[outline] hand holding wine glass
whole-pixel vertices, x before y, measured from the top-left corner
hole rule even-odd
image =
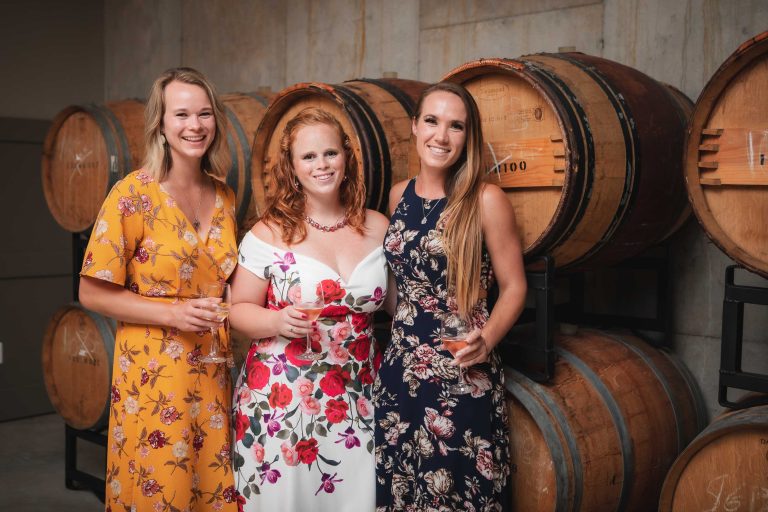
[[[322,287],[318,285],[313,289],[314,293],[305,298],[306,290],[303,292],[301,301],[293,305],[295,309],[306,316],[306,320],[314,323],[319,317],[325,305]],[[299,360],[312,361],[324,358],[322,352],[313,352],[311,344],[311,332],[306,333],[306,348],[304,352],[296,356]]]
[[[215,305],[215,311],[216,321],[223,323],[228,316],[231,305],[231,300],[230,285],[225,282],[215,282],[206,284],[201,287],[201,295],[204,297],[220,297],[222,300]],[[218,327],[213,327],[210,329],[212,336],[212,340],[209,354],[200,358],[200,361],[207,363],[222,363],[227,361],[227,357],[220,353]]]
[[[440,333],[441,341],[445,349],[447,350],[455,357],[458,352],[468,346],[467,340],[472,332],[472,326],[460,317],[453,315],[446,315],[441,320]],[[472,391],[472,387],[465,381],[463,368],[459,366],[459,382],[448,387],[450,393],[459,395],[468,394]]]

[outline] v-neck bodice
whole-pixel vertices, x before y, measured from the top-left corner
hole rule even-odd
[[[192,226],[173,198],[146,171],[136,171],[117,183],[110,193],[93,228],[91,244],[93,256],[90,261],[87,254],[82,273],[122,285],[141,295],[152,297],[198,297],[202,284],[226,279],[234,269],[236,262],[234,195],[226,186],[215,181],[216,195],[210,227],[204,239]],[[97,248],[107,247],[109,251],[101,255]]]
[[[359,261],[345,280],[338,271],[326,263],[312,256],[289,249],[278,247],[262,240],[249,231],[241,241],[239,263],[259,277],[266,277],[267,273],[297,271],[296,278],[301,282],[313,281],[317,282],[328,279],[338,282],[347,289],[365,289],[373,282],[386,282],[386,262],[382,246],[377,246]]]
[[[193,226],[192,230],[203,244],[207,243],[214,224],[213,221],[216,218],[224,204],[223,195],[226,195],[222,184],[207,176],[213,186],[214,190],[214,206],[209,219],[208,229],[202,233],[196,228],[194,228],[194,224],[187,215],[181,208],[179,204],[178,199],[173,196],[161,182],[154,182],[161,193],[167,197],[168,208],[175,208],[179,213],[188,226]]]

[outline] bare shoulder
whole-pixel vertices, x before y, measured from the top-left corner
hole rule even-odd
[[[375,237],[379,238],[383,238],[389,224],[389,219],[381,213],[375,210],[367,209],[366,211],[365,226],[369,233]]]
[[[393,213],[404,192],[405,189],[410,180],[404,180],[399,182],[392,186],[389,195],[389,200],[388,205],[390,214]]]
[[[512,211],[511,203],[509,201],[504,192],[498,185],[491,183],[484,183],[481,195],[481,206],[484,213],[489,213],[497,211],[500,209],[505,212]]]
[[[250,231],[251,234],[263,241],[273,245],[279,246],[281,243],[280,237],[281,233],[280,230],[273,226],[268,225],[264,221],[260,220],[254,224]]]

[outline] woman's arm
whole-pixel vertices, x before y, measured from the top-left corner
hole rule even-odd
[[[312,330],[312,323],[305,320],[306,316],[298,311],[291,305],[279,310],[271,310],[265,307],[269,281],[258,277],[250,271],[239,264],[231,280],[232,305],[229,318],[233,328],[241,332],[250,338],[262,338],[281,335],[289,339],[304,336]]]
[[[476,330],[470,338],[468,347],[457,353],[456,361],[465,367],[486,361],[491,351],[503,338],[513,325],[523,310],[527,291],[527,284],[523,263],[521,242],[517,233],[517,227],[513,208],[503,191],[496,185],[486,184],[481,195],[481,204],[483,237],[490,256],[493,269],[499,289],[499,296],[488,320],[482,330]]]
[[[81,276],[79,284],[79,299],[83,307],[124,322],[140,324],[172,326],[182,331],[200,331],[217,327],[221,323],[216,321],[215,306],[221,299],[213,298],[192,299],[175,303],[152,301],[134,293],[119,285],[88,276]]]

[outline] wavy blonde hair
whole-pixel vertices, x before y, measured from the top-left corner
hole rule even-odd
[[[425,89],[417,104],[414,120],[418,121],[425,98],[434,92],[441,91],[452,93],[461,99],[468,115],[465,123],[466,141],[463,150],[458,159],[449,169],[445,187],[447,199],[447,204],[441,216],[443,246],[447,257],[447,268],[448,288],[455,296],[460,315],[468,319],[480,296],[481,269],[483,246],[480,198],[483,186],[483,141],[480,118],[478,108],[472,96],[460,85],[449,82],[439,82]]]
[[[307,229],[304,221],[306,204],[306,198],[296,180],[292,162],[291,148],[299,129],[309,126],[326,125],[335,129],[339,135],[345,156],[345,177],[340,188],[340,201],[345,210],[349,225],[360,234],[364,233],[365,211],[365,188],[358,170],[358,163],[349,137],[336,117],[324,110],[314,107],[309,107],[302,110],[286,124],[281,136],[278,160],[271,170],[275,185],[276,193],[270,198],[265,212],[261,219],[269,226],[275,225],[281,230],[283,242],[287,245],[299,243],[307,237]]]
[[[167,85],[174,81],[201,87],[205,90],[212,107],[216,126],[213,140],[202,160],[201,164],[202,170],[209,173],[218,178],[222,178],[226,175],[231,164],[226,143],[226,134],[227,121],[224,108],[217,96],[214,86],[203,74],[193,68],[185,67],[179,67],[167,70],[156,79],[151,88],[149,96],[145,109],[145,144],[146,152],[143,167],[158,182],[163,180],[172,166],[172,159],[169,147],[162,137],[163,122],[166,106],[164,93]]]

